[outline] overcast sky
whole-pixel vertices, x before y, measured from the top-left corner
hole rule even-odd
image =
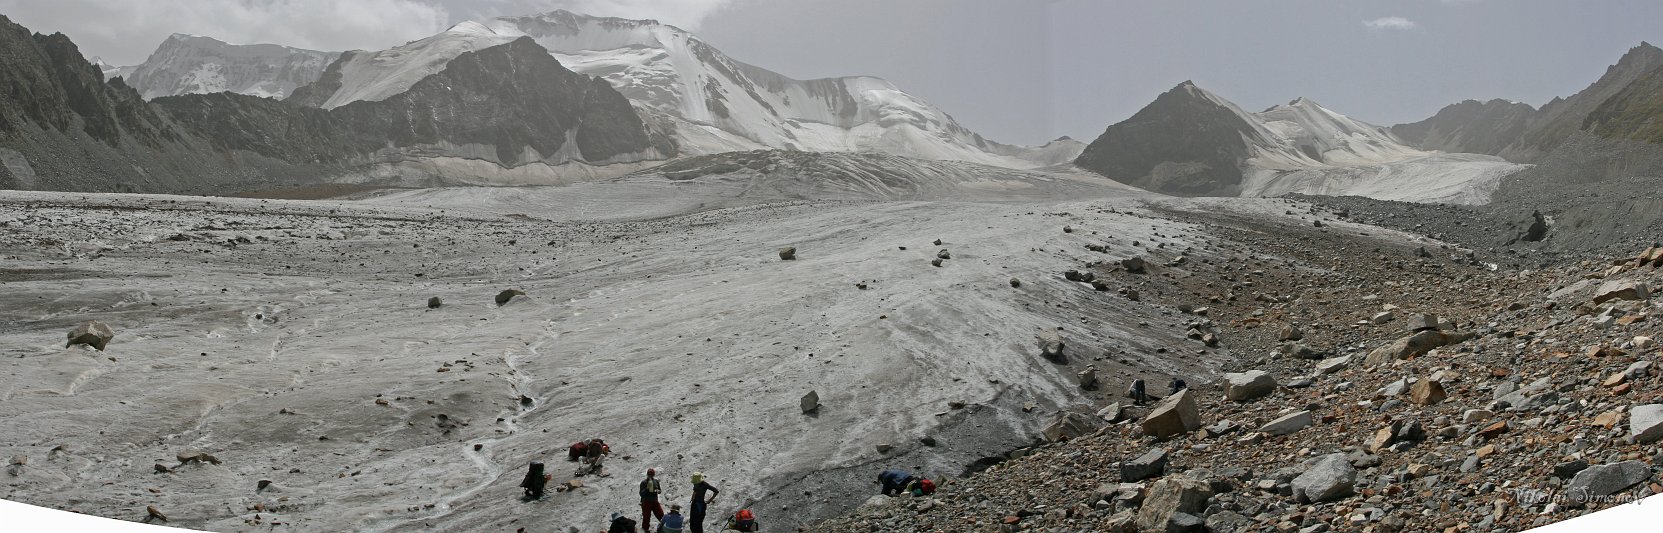
[[[1252,111],[1305,96],[1341,113],[1381,125],[1419,120],[1460,99],[1506,98],[1536,105],[1580,90],[1640,41],[1663,42],[1663,1],[1448,0],[1356,1],[1333,0],[1133,1],[1085,0],[0,0],[0,13],[36,31],[67,33],[86,53],[119,65],[139,63],[170,33],[194,33],[242,43],[267,42],[323,50],[378,49],[425,37],[463,20],[564,8],[592,14],[656,19],[689,29],[736,59],[800,78],[864,74],[882,77],[947,111],[967,126],[995,140],[1031,144],[1066,135],[1090,141],[1108,125],[1128,117],[1159,94],[1188,78]]]

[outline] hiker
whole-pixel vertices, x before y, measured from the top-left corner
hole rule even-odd
[[[619,512],[614,512],[611,516],[609,528],[605,533],[637,533],[635,521],[624,516]]]
[[[691,533],[703,533],[703,522],[708,504],[713,503],[720,491],[706,481],[702,472],[694,472],[691,477],[694,486],[692,495],[689,520]]]
[[[1170,394],[1175,394],[1187,388],[1187,383],[1182,379],[1175,376],[1169,384]]]
[[[656,533],[679,533],[683,530],[684,522],[684,518],[681,512],[682,505],[678,504],[672,504],[669,512],[660,519],[659,527]]]
[[[587,467],[587,472],[595,474],[599,474],[603,472],[603,458],[610,453],[609,446],[606,445],[602,439],[594,438],[586,443],[585,450],[585,455],[583,462]],[[584,469],[580,469],[580,473],[584,471]]]
[[[1146,382],[1142,379],[1136,379],[1132,381],[1128,394],[1133,399],[1134,405],[1145,405],[1149,399],[1146,387]]]
[[[894,496],[899,495],[904,492],[908,492],[911,486],[921,478],[917,477],[910,473],[898,470],[885,470],[879,474],[879,482],[882,487],[881,491],[884,496]]]
[[[547,482],[551,476],[544,473],[544,463],[534,461],[530,463],[528,471],[522,482],[519,486],[524,488],[524,499],[529,500],[538,500],[542,498]]]
[[[568,462],[578,462],[587,455],[587,441],[580,441],[571,445],[568,450]]]
[[[642,514],[641,526],[643,531],[650,531],[653,517],[655,516],[662,522],[665,515],[663,508],[659,500],[659,496],[662,491],[659,482],[655,479],[656,469],[649,468],[646,472],[646,477],[640,484],[639,491]]]
[[[730,518],[724,530],[734,530],[742,532],[755,532],[759,531],[759,524],[755,521],[754,514],[748,509],[742,509],[736,513],[734,517]]]

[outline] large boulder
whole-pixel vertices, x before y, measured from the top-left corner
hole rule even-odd
[[[1160,401],[1142,421],[1142,428],[1145,434],[1160,439],[1164,439],[1199,428],[1202,423],[1192,389],[1185,389]]]
[[[495,302],[499,307],[505,305],[511,301],[516,297],[521,297],[525,296],[525,292],[517,289],[507,289],[500,292],[495,298]]]
[[[1351,495],[1354,489],[1356,471],[1344,453],[1333,453],[1321,457],[1292,481],[1293,496],[1301,503],[1317,503],[1335,500]]]
[[[1206,509],[1207,503],[1214,493],[1209,483],[1185,476],[1173,476],[1155,482],[1151,486],[1142,506],[1138,513],[1136,523],[1139,531],[1148,532],[1167,532],[1175,515],[1180,514],[1199,516]]]
[[[1136,482],[1162,475],[1165,471],[1168,461],[1167,451],[1160,448],[1153,448],[1138,457],[1122,462],[1120,466],[1120,476],[1122,482]]]
[[[1566,486],[1567,496],[1573,500],[1585,500],[1591,497],[1602,497],[1614,494],[1650,479],[1652,475],[1651,467],[1642,461],[1632,460],[1618,463],[1591,466],[1578,472]]]
[[[1637,442],[1643,444],[1656,441],[1663,437],[1663,404],[1648,404],[1633,407],[1630,411],[1629,423],[1631,437]]]
[[[1646,300],[1650,298],[1648,285],[1643,282],[1631,280],[1612,280],[1601,284],[1594,294],[1593,303],[1598,304],[1613,300]]]
[[[1070,411],[1061,413],[1049,424],[1042,431],[1044,438],[1049,442],[1058,442],[1077,438],[1096,430],[1101,425],[1101,419],[1094,416]]]
[[[1259,428],[1259,431],[1272,435],[1287,435],[1298,431],[1313,424],[1313,418],[1311,412],[1307,410],[1301,410],[1278,418],[1267,423]]]
[[[1370,367],[1388,364],[1396,360],[1422,355],[1436,348],[1465,341],[1474,337],[1474,333],[1456,332],[1446,332],[1435,330],[1423,330],[1404,337],[1373,350],[1365,357],[1364,365]]]
[[[1253,370],[1241,373],[1224,373],[1226,399],[1233,401],[1247,401],[1271,394],[1277,386],[1276,380],[1268,373],[1258,370]]]
[[[114,337],[114,330],[105,324],[97,321],[89,321],[75,328],[68,333],[68,341],[65,348],[78,344],[84,344],[92,347],[100,351],[104,350],[107,344]]]

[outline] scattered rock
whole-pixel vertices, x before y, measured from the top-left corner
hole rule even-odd
[[[1423,313],[1411,315],[1406,325],[1406,329],[1411,332],[1416,332],[1440,329],[1440,320],[1438,316],[1434,314]]]
[[[1124,408],[1121,403],[1116,402],[1108,405],[1101,409],[1096,413],[1099,418],[1111,423],[1120,421],[1124,415]]]
[[[1058,442],[1076,438],[1096,430],[1100,423],[1099,419],[1093,416],[1071,411],[1066,411],[1058,414],[1056,418],[1043,429],[1043,436],[1047,442]]]
[[[1334,453],[1323,456],[1292,481],[1293,495],[1296,500],[1303,503],[1317,503],[1335,500],[1351,495],[1354,489],[1356,471],[1344,453]]]
[[[1348,366],[1351,356],[1341,356],[1321,360],[1316,364],[1315,368],[1317,375],[1325,375],[1340,371]]]
[[[1063,358],[1065,346],[1059,332],[1053,329],[1045,329],[1036,334],[1036,341],[1041,353],[1042,357],[1055,361]]]
[[[1303,332],[1296,326],[1292,324],[1284,324],[1280,330],[1277,337],[1278,341],[1298,341],[1303,339]]]
[[[1652,472],[1650,466],[1639,460],[1631,460],[1618,463],[1591,466],[1578,472],[1566,486],[1567,495],[1599,497],[1607,496],[1617,493],[1651,478]]]
[[[778,255],[781,260],[795,260],[796,258],[797,249],[793,246],[791,247],[787,247],[779,250]]]
[[[517,289],[508,289],[500,292],[496,295],[495,300],[496,304],[500,307],[505,305],[511,301],[516,297],[523,297],[526,293]]]
[[[1601,284],[1594,294],[1593,303],[1600,304],[1613,300],[1646,300],[1650,298],[1648,287],[1644,282],[1632,280],[1612,280]]]
[[[1009,281],[1010,286],[1013,288],[1019,288],[1021,285],[1021,281],[1016,278],[1011,278]]]
[[[162,522],[169,522],[167,516],[160,511],[154,506],[147,506],[147,516],[143,521],[147,523],[153,520],[159,520]]]
[[[937,256],[938,259],[946,260],[951,259],[951,255],[948,249],[942,249],[938,251]]]
[[[1393,361],[1422,355],[1436,348],[1466,341],[1474,337],[1473,333],[1445,332],[1434,330],[1424,330],[1410,335],[1371,351],[1364,360],[1364,365],[1371,367],[1389,363]]]
[[[113,329],[100,321],[89,321],[78,326],[70,331],[67,336],[68,340],[66,348],[78,344],[88,345],[102,352],[114,335]]]
[[[1289,435],[1313,424],[1314,422],[1311,412],[1306,410],[1301,410],[1278,418],[1267,423],[1260,427],[1258,431],[1272,435]]]
[[[1202,422],[1194,395],[1193,389],[1185,389],[1160,401],[1142,421],[1141,426],[1144,434],[1160,439],[1165,439],[1169,437],[1194,430],[1200,427]]]
[[[1435,380],[1429,379],[1422,379],[1414,384],[1410,390],[1410,402],[1419,405],[1431,405],[1439,403],[1443,401],[1447,398],[1447,394],[1441,383]]]
[[[194,448],[188,448],[177,453],[176,458],[181,465],[195,463],[208,463],[218,465],[222,462],[212,455]]]
[[[1241,373],[1224,373],[1226,399],[1233,401],[1247,401],[1271,394],[1277,386],[1276,380],[1266,372],[1258,370],[1253,370]]]
[[[436,309],[442,307],[442,300],[438,297],[430,297],[426,304],[429,309]]]
[[[1184,476],[1174,476],[1161,479],[1150,486],[1149,491],[1137,515],[1137,528],[1141,531],[1168,531],[1175,515],[1181,514],[1192,515],[1202,514],[1214,493],[1209,483]]]
[[[1653,442],[1663,438],[1663,404],[1648,404],[1633,407],[1629,413],[1629,419],[1630,435],[1635,441],[1643,444]]]
[[[800,403],[801,411],[805,414],[809,414],[818,410],[820,406],[820,402],[818,396],[817,391],[810,391],[801,398]]]
[[[1146,267],[1145,262],[1141,256],[1133,257],[1121,260],[1120,264],[1123,269],[1130,273],[1143,273]]]
[[[1120,468],[1120,477],[1122,482],[1135,482],[1159,476],[1164,474],[1168,461],[1166,450],[1159,448],[1152,448],[1138,457],[1122,462]]]
[[[877,452],[880,454],[887,454],[893,450],[893,445],[888,443],[880,443],[875,446]]]
[[[1097,372],[1094,366],[1088,366],[1076,375],[1078,384],[1082,389],[1093,390],[1097,388],[1098,384]]]

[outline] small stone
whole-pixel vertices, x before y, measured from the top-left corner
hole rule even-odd
[[[1120,261],[1120,264],[1123,269],[1130,273],[1143,273],[1145,270],[1145,261],[1140,257],[1132,257]]]
[[[942,249],[938,251],[937,256],[938,259],[946,260],[951,259],[951,255],[948,249]]]
[[[796,258],[797,249],[794,246],[781,249],[778,253],[780,260],[795,260]]]
[[[1349,364],[1352,356],[1340,356],[1321,360],[1316,364],[1315,369],[1318,375],[1324,375],[1333,373],[1343,369]]]
[[[1016,278],[1010,278],[1009,285],[1013,288],[1019,288],[1021,285],[1021,281]]]
[[[886,443],[880,443],[876,445],[876,451],[881,454],[887,454],[893,450],[893,445]]]
[[[517,289],[508,289],[500,292],[495,298],[496,304],[500,307],[505,305],[511,301],[516,297],[520,297],[525,296],[526,293]]]
[[[1593,303],[1600,304],[1613,300],[1646,300],[1650,298],[1648,286],[1643,282],[1631,280],[1612,280],[1604,283],[1594,292]]]
[[[1303,339],[1303,332],[1296,326],[1292,324],[1285,324],[1280,330],[1278,334],[1278,341],[1298,341]]]
[[[809,414],[818,410],[820,406],[820,402],[818,396],[817,391],[810,391],[801,398],[800,403],[801,411],[805,414]]]
[[[1492,411],[1484,409],[1469,409],[1464,412],[1462,418],[1462,423],[1471,424],[1485,421],[1495,416]]]
[[[1406,325],[1406,329],[1411,332],[1416,332],[1428,330],[1439,330],[1440,318],[1434,314],[1416,314],[1411,315]]]
[[[439,297],[435,296],[436,297],[430,297],[427,303],[427,307],[430,309],[436,309],[442,306],[442,301]]]

